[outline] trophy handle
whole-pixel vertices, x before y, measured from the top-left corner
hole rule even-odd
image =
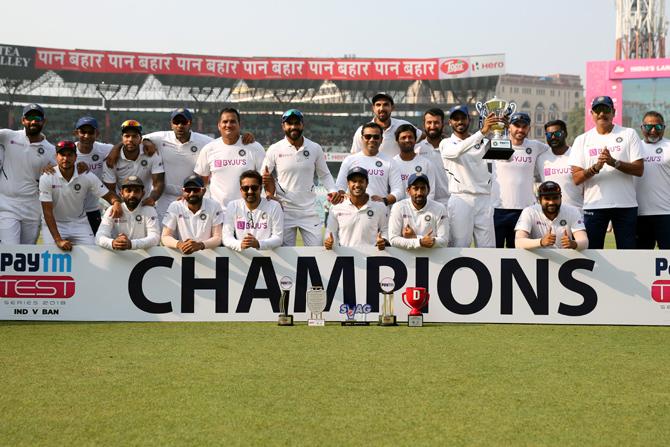
[[[407,298],[407,292],[403,292],[401,295],[403,303],[408,307],[412,308],[412,306],[408,303]]]
[[[485,105],[481,102],[477,102],[475,105],[475,107],[480,116],[483,114],[484,106]]]
[[[508,116],[513,114],[516,112],[517,108],[517,107],[516,103],[512,102],[511,101],[508,105],[508,110],[509,112],[507,114]]]

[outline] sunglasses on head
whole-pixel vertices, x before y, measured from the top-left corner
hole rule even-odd
[[[257,184],[253,185],[245,185],[240,187],[241,190],[245,192],[250,192],[248,191],[256,192],[260,189],[260,185],[255,185]]]
[[[545,132],[545,135],[546,139],[559,138],[563,136],[563,131],[561,130],[557,130],[559,131],[549,132]]]
[[[369,139],[379,140],[381,139],[381,135],[379,134],[364,134],[362,135],[365,140],[371,140]]]
[[[658,132],[660,132],[664,130],[666,125],[658,123],[660,124],[642,124],[642,128],[647,132],[649,132],[653,129],[654,129]]]

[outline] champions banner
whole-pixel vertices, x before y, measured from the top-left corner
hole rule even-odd
[[[397,58],[393,59],[361,58],[350,59],[338,58],[255,58],[168,54],[40,48],[0,44],[0,69],[30,69],[64,71],[75,71],[85,73],[175,75],[216,77],[247,80],[430,80],[488,76],[496,76],[505,73],[505,59],[503,54],[433,58]]]
[[[395,313],[400,321],[406,321],[409,309],[401,302],[401,292],[412,286],[426,287],[430,294],[428,310],[423,314],[426,322],[670,325],[670,251],[642,251],[590,250],[580,253],[567,250],[427,249],[409,251],[391,248],[386,251],[343,249],[328,252],[321,248],[283,247],[273,251],[247,250],[241,254],[224,248],[199,252],[192,256],[181,256],[174,250],[158,247],[145,251],[112,252],[98,247],[77,247],[69,254],[51,246],[2,246],[0,257],[0,320],[151,321],[277,321],[281,284],[291,283],[289,310],[299,322],[306,320],[306,294],[311,286],[324,286],[328,300],[324,317],[329,322],[343,321],[346,317],[340,313],[341,304],[360,305],[372,310],[367,320],[376,321],[381,296],[380,281],[390,277],[395,284]]]

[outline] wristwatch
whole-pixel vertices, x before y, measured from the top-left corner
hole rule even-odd
[[[621,164],[622,163],[618,160],[616,160],[614,164],[614,168],[616,169],[620,169],[619,168]]]

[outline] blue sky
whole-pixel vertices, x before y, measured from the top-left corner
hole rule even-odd
[[[106,2],[65,0],[33,3],[34,10],[17,5],[3,10],[3,25],[0,29],[0,43],[47,47],[248,56],[335,57],[352,54],[362,57],[432,57],[498,53],[506,53],[507,73],[534,74],[566,73],[584,75],[586,60],[613,60],[615,48],[615,13],[614,0],[517,1],[513,0],[426,1],[422,0],[374,2],[342,0],[329,2],[296,0],[289,2],[270,0],[240,2],[218,1],[174,1]]]

